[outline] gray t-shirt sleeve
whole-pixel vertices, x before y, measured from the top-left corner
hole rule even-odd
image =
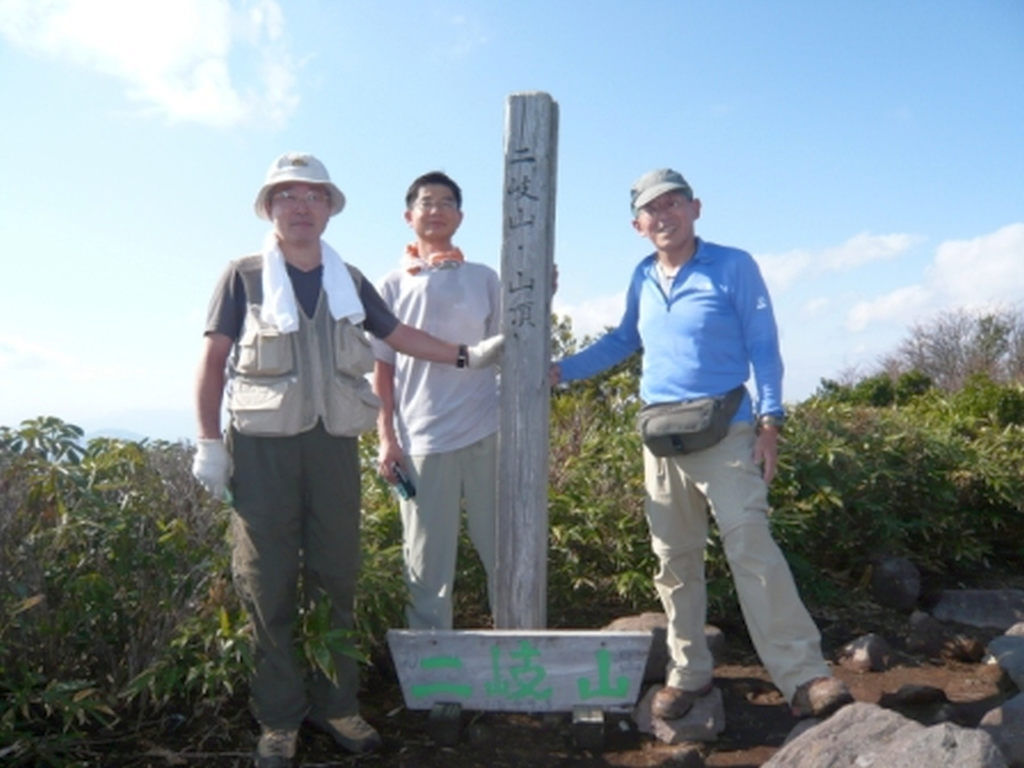
[[[380,340],[390,335],[399,324],[399,320],[392,312],[371,282],[364,277],[360,283],[359,296],[365,312],[364,329]]]
[[[239,338],[246,311],[246,297],[244,285],[235,263],[231,261],[220,278],[209,304],[204,335],[215,333],[223,334],[235,341]]]

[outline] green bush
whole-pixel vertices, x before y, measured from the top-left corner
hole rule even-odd
[[[81,429],[50,417],[22,423],[20,430],[0,429],[0,481],[4,489],[0,520],[0,615],[7,617],[0,629],[0,743],[12,743],[43,728],[65,733],[77,728],[108,724],[124,711],[124,702],[143,708],[177,698],[230,694],[246,662],[232,636],[239,624],[238,606],[226,588],[227,558],[223,542],[227,511],[209,504],[189,474],[190,451],[183,445],[97,439],[83,445]],[[56,748],[51,741],[32,741],[28,761]],[[213,639],[223,645],[211,649]]]
[[[190,475],[191,445],[84,439],[79,428],[45,417],[0,432],[0,740],[12,765],[72,766],[88,762],[75,736],[120,720],[187,704],[198,712],[244,697],[251,658],[248,628],[230,583],[227,507],[208,498]],[[861,587],[872,558],[885,553],[905,555],[925,569],[954,578],[990,568],[1024,568],[1024,398],[1019,387],[973,378],[961,392],[945,394],[909,376],[882,407],[870,404],[882,388],[869,383],[849,398],[838,384],[793,407],[783,435],[777,477],[771,488],[772,527],[812,608],[838,605]],[[602,376],[554,391],[551,404],[550,441],[548,625],[565,628],[598,627],[618,614],[659,609],[652,579],[656,566],[643,509],[642,449],[635,427],[639,357],[635,356]],[[296,651],[331,674],[329,648],[367,659],[383,657],[387,629],[404,626],[405,590],[402,575],[401,522],[393,492],[376,474],[376,437],[368,434],[359,447],[363,482],[363,552],[354,637],[331,631],[324,600],[301,611]],[[483,626],[489,619],[484,571],[463,535],[456,575],[456,627]],[[719,620],[738,619],[732,582],[713,528],[707,552],[710,615]],[[573,348],[570,327],[556,323],[556,356]]]
[[[598,619],[598,609],[614,606],[651,607],[655,598],[651,578],[655,567],[643,507],[642,449],[634,421],[639,408],[633,367],[638,361],[633,358],[602,377],[556,393],[551,405],[549,492],[549,571],[548,575],[549,623],[563,626],[588,617],[581,615],[581,606],[593,605]]]
[[[1019,562],[1024,554],[1024,517],[1022,513],[1021,428],[995,429],[957,411],[951,402],[937,394],[905,408],[873,408],[812,399],[794,408],[787,424],[778,477],[771,490],[773,528],[801,581],[808,585],[811,573],[825,573],[835,584],[856,585],[873,558],[885,553],[906,555],[923,568],[942,574],[988,567],[997,561]]]

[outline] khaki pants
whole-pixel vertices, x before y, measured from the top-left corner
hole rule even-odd
[[[235,509],[233,517],[233,574],[236,587],[254,628],[255,664],[251,687],[253,712],[262,725],[275,728],[297,729],[306,715],[327,719],[357,712],[359,672],[355,659],[336,653],[337,685],[318,672],[310,672],[307,690],[307,670],[298,662],[294,641],[301,584],[304,604],[326,595],[332,603],[331,627],[352,630],[360,551],[360,476],[356,438],[331,437],[319,426],[294,437],[248,437],[235,433],[231,435],[234,470],[232,481]]]
[[[493,434],[475,443],[455,451],[409,457],[411,478],[416,487],[416,497],[400,502],[403,530],[403,551],[410,602],[406,612],[408,625],[410,629],[451,629],[453,622],[452,594],[463,505],[464,500],[469,535],[487,573],[489,596],[492,608],[494,603],[493,582],[496,542],[496,466],[497,436]]]
[[[666,681],[670,685],[693,690],[711,682],[714,662],[704,637],[707,603],[703,553],[708,532],[708,510],[715,517],[750,637],[767,671],[788,701],[799,685],[813,678],[832,674],[821,654],[819,633],[799,596],[789,568],[768,527],[767,487],[753,459],[754,429],[749,423],[733,424],[725,440],[709,449],[691,454],[659,458],[644,449],[646,508],[654,551],[660,562],[654,581],[668,619],[668,643],[671,660]]]

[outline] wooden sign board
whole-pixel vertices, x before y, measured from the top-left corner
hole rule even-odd
[[[488,711],[544,712],[570,711],[579,706],[613,710],[630,710],[637,700],[652,640],[649,632],[564,631],[550,630],[437,631],[388,630],[387,638],[407,708],[416,710],[433,708],[435,704],[457,703],[465,709]]]

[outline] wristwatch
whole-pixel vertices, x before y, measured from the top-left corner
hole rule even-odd
[[[773,427],[781,431],[785,421],[785,417],[781,415],[771,414],[764,414],[757,417],[756,424],[757,429],[760,430],[765,427]]]
[[[469,356],[467,345],[461,343],[458,347],[458,353],[456,361],[456,368],[466,368],[468,364]]]

